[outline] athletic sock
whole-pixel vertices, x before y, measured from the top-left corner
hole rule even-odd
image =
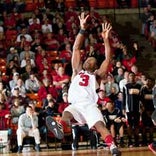
[[[105,138],[104,140],[108,147],[110,147],[113,143],[115,146],[113,138],[111,134],[108,134]]]

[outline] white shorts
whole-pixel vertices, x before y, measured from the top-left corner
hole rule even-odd
[[[85,124],[85,123],[87,124],[89,128],[91,128],[99,121],[105,122],[104,121],[101,111],[98,109],[96,105],[91,105],[93,104],[87,105],[82,105],[76,104],[78,105],[73,104],[75,105],[69,105],[67,108],[66,107],[64,111],[67,111],[71,113],[76,121],[81,124]]]

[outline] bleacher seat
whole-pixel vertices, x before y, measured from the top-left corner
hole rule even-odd
[[[36,93],[28,93],[26,94],[27,96],[28,97],[32,100],[36,102],[36,107],[41,108],[42,106],[42,102],[39,98],[38,94]]]

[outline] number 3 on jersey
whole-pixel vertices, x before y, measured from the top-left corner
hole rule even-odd
[[[79,83],[80,86],[88,86],[89,80],[89,75],[86,75],[82,73],[80,75],[81,81]]]

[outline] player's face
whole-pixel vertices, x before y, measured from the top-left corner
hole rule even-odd
[[[84,69],[92,72],[96,69],[97,66],[96,65],[97,62],[95,58],[93,57],[88,57],[84,63],[83,66]]]
[[[130,73],[129,76],[129,82],[133,83],[134,81],[135,83],[135,75],[132,73]]]

